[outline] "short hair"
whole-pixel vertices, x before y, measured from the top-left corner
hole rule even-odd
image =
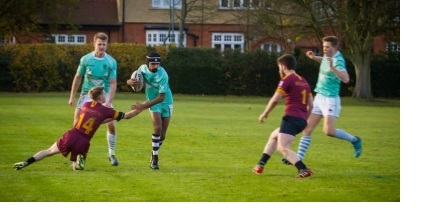
[[[96,42],[97,39],[102,39],[100,40],[106,41],[108,40],[108,36],[104,33],[103,32],[99,32],[95,34],[94,38],[94,42]]]
[[[284,54],[277,59],[277,63],[280,64],[285,65],[288,69],[292,69],[295,70],[297,63],[296,59],[293,55],[289,54]]]
[[[337,37],[335,36],[325,36],[327,37],[323,37],[322,40],[324,42],[329,42],[333,47],[338,48],[339,44],[339,41]]]
[[[88,93],[89,93],[89,96],[92,100],[97,101],[104,92],[104,86],[97,86],[92,88],[91,88]]]
[[[159,64],[161,60],[161,59],[160,55],[156,52],[150,52],[146,57],[147,64],[152,63],[157,63]]]

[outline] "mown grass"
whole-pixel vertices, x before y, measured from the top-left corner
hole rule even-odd
[[[49,148],[72,124],[74,109],[67,105],[69,93],[12,94],[1,93],[0,101],[0,202],[7,202],[400,202],[400,101],[383,99],[371,102],[342,98],[343,107],[341,117],[337,122],[338,127],[363,138],[364,151],[360,158],[353,158],[353,149],[350,143],[325,136],[321,130],[321,125],[317,127],[305,163],[314,170],[313,178],[295,179],[296,168],[282,164],[279,152],[273,155],[261,176],[250,171],[259,159],[270,132],[279,125],[283,109],[282,104],[277,107],[264,124],[258,124],[258,117],[267,103],[269,97],[204,96],[176,95],[173,115],[166,140],[160,151],[160,171],[154,171],[149,168],[152,126],[148,112],[144,112],[137,117],[117,123],[118,138],[117,143],[117,156],[121,164],[115,168],[108,163],[104,125],[99,129],[92,141],[85,171],[71,171],[69,159],[57,155],[45,159],[19,171],[13,171],[12,165],[29,157],[39,150]],[[118,93],[114,103],[115,108],[126,112],[135,101],[144,101],[143,93]],[[297,151],[298,136],[291,147]]]

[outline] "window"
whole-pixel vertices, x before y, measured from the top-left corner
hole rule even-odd
[[[71,35],[69,35],[67,40],[68,44],[69,42],[70,44],[75,42],[75,37]]]
[[[84,35],[80,35],[74,34],[70,35],[64,34],[53,34],[52,37],[55,43],[58,44],[86,44],[86,36]]]
[[[330,18],[334,16],[334,12],[333,8],[338,8],[337,5],[338,2],[336,1],[332,1],[327,5],[320,1],[314,1],[312,4],[312,8],[315,12],[314,16],[319,20],[323,20],[327,18],[327,17],[331,17]]]
[[[0,35],[0,45],[7,44],[15,44],[16,42],[16,40],[14,36],[12,36],[8,38],[4,37],[5,36]]]
[[[395,42],[387,42],[386,48],[387,52],[400,52],[400,44]]]
[[[77,41],[83,43],[87,42],[85,40],[85,36],[77,36]]]
[[[181,0],[153,0],[152,2],[152,6],[153,8],[170,9],[174,2],[174,8],[176,8],[180,9],[182,5],[182,4]]]
[[[264,43],[260,45],[260,49],[264,51],[271,52],[276,52],[280,53],[284,51],[284,48],[279,44],[271,42],[267,42],[269,43]]]
[[[243,7],[256,8],[258,8],[260,5],[260,0],[243,0]]]
[[[263,5],[263,1],[261,0],[219,0],[219,8],[222,9],[240,9],[253,8],[257,8]]]
[[[58,35],[56,39],[56,43],[65,43],[66,41],[66,36],[64,35]]]
[[[229,8],[229,0],[220,0],[220,4],[219,2],[220,8],[226,9]]]
[[[212,48],[218,49],[219,50],[223,52],[226,49],[231,49],[240,50],[242,53],[244,50],[244,36],[243,34],[235,33],[213,33],[212,36]]]
[[[242,0],[233,0],[233,8],[241,8],[242,6]]]
[[[147,30],[146,33],[147,38],[146,39],[146,45],[150,46],[165,45],[175,44],[177,47],[179,44],[178,38],[179,36],[179,31],[177,30],[174,31],[169,34],[168,30]],[[186,34],[184,33],[183,41],[183,45],[186,46]]]
[[[223,8],[224,9],[229,8],[228,3],[230,1],[226,0],[220,0],[220,5],[219,3],[221,10]]]

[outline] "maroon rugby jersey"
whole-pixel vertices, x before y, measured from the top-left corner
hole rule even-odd
[[[125,114],[117,111],[112,108],[105,107],[100,103],[93,101],[89,102],[86,102],[81,109],[78,120],[75,124],[73,129],[82,134],[86,138],[90,141],[94,134],[105,119],[112,118],[118,120],[118,121],[123,118]]]
[[[289,75],[282,78],[279,83],[276,91],[280,93],[284,96],[285,100],[285,115],[290,116],[298,117],[307,120],[307,104],[309,96],[312,96],[309,84],[304,78],[297,74],[294,73]]]

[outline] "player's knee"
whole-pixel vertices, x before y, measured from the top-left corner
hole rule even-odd
[[[289,152],[289,148],[285,146],[278,146],[277,149],[284,157],[287,156],[288,152]]]
[[[303,136],[304,135],[308,135],[307,136],[311,135],[312,131],[312,129],[306,128],[302,131]]]
[[[272,132],[270,135],[271,140],[272,139],[276,139],[278,136],[278,132]]]
[[[107,126],[108,126],[108,132],[112,133],[110,134],[115,134],[116,130],[116,128],[114,122],[109,122]]]
[[[159,134],[160,135],[162,131],[162,128],[159,126],[155,126],[154,125],[153,130],[155,133],[155,134]]]
[[[323,128],[323,131],[325,135],[333,137],[335,136],[335,130],[331,128]]]

